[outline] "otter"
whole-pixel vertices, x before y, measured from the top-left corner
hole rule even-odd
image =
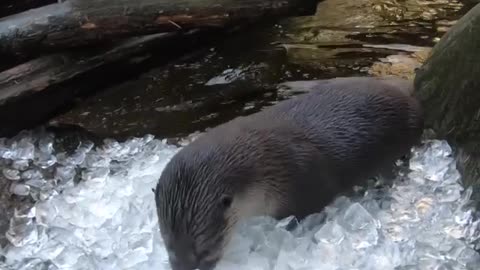
[[[360,77],[319,80],[309,86],[309,91],[250,115],[239,117],[213,128],[179,151],[166,165],[154,190],[160,230],[173,270],[213,270],[220,260],[238,222],[249,217],[264,215],[279,219],[293,215],[300,220],[313,213],[319,212],[340,193],[346,192],[354,186],[364,184],[368,179],[410,152],[411,147],[420,142],[423,126],[423,115],[420,105],[412,95],[412,82],[403,79]]]

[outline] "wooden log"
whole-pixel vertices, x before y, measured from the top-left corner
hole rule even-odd
[[[120,82],[144,71],[150,67],[165,63],[183,55],[190,50],[195,50],[204,45],[214,43],[219,36],[205,31],[193,30],[187,33],[163,33],[131,38],[115,46],[99,49],[87,53],[71,52],[63,54],[55,54],[41,57],[0,73],[0,136],[12,136],[21,130],[33,128],[44,123],[57,114],[69,109],[75,102],[77,98],[105,88],[111,84]]]
[[[59,84],[85,73],[98,67],[123,59],[132,57],[136,54],[143,52],[162,42],[164,42],[178,35],[177,33],[163,33],[140,37],[132,38],[112,48],[85,56],[85,55],[76,53],[54,54],[41,57],[25,63],[0,73],[0,105],[4,104],[9,99],[31,93],[41,91],[53,85]]]
[[[0,19],[0,54],[9,55],[33,50],[54,49],[94,44],[121,38],[164,32],[181,31],[187,31],[192,29],[219,28],[242,25],[290,14],[299,14],[314,13],[314,6],[318,0],[174,0],[69,0],[62,3],[53,4]]]

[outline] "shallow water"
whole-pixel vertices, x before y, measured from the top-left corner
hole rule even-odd
[[[142,136],[147,133],[163,137],[184,136],[224,122],[238,116],[252,113],[287,97],[293,93],[278,91],[277,85],[287,81],[306,80],[359,75],[363,76],[391,74],[409,77],[418,63],[418,57],[411,59],[410,54],[430,48],[454,21],[466,12],[456,0],[410,0],[406,1],[388,0],[326,0],[319,3],[315,16],[287,18],[274,25],[259,26],[227,40],[222,44],[187,56],[164,67],[155,68],[127,82],[114,86],[83,102],[69,112],[56,118],[54,122],[77,124],[99,135],[121,139],[130,136]],[[391,62],[404,62],[399,68],[390,68]]]
[[[2,140],[0,147],[0,162],[4,165],[0,182],[5,188],[1,190],[2,206],[15,202],[8,219],[2,220],[2,243],[0,269],[70,269],[128,270],[169,269],[168,260],[158,228],[154,197],[152,191],[166,163],[180,149],[150,136],[130,139],[122,143],[109,139],[102,147],[95,147],[91,142],[83,141],[74,152],[57,151],[54,146],[54,136],[48,133],[36,134],[25,133],[11,140]],[[311,216],[290,231],[286,228],[297,222],[291,218],[279,221],[261,217],[245,221],[238,229],[224,259],[216,269],[276,269],[478,269],[480,265],[480,254],[473,250],[480,247],[480,221],[474,218],[474,211],[469,205],[470,191],[462,188],[449,145],[442,141],[427,141],[424,146],[413,150],[409,164],[399,164],[400,172],[392,185],[360,191],[350,197],[339,197],[322,212]]]

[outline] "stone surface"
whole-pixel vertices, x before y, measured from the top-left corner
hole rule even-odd
[[[465,175],[465,184],[474,186],[477,191],[475,192],[477,200],[480,196],[480,180],[479,168],[480,160],[480,124],[478,120],[480,112],[480,5],[476,5],[447,32],[433,49],[429,58],[424,65],[417,72],[415,80],[416,94],[421,101],[426,112],[426,126],[435,130],[437,136],[448,139],[459,147],[458,151],[462,170]]]

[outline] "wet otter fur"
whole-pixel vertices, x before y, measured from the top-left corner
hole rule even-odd
[[[212,129],[181,150],[172,158],[163,171],[155,191],[160,230],[165,243],[173,270],[214,269],[230,239],[233,230],[239,221],[252,216],[265,215],[281,218],[291,215],[301,219],[312,213],[319,212],[340,193],[348,191],[355,185],[361,185],[370,177],[390,166],[399,158],[408,153],[411,147],[419,141],[423,128],[423,118],[419,103],[411,96],[412,82],[400,79],[356,77],[311,81],[310,91],[245,117],[240,117]]]

